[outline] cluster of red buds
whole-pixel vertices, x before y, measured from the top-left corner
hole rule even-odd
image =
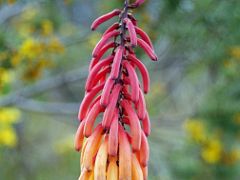
[[[112,18],[119,17],[119,21],[108,28],[104,33],[101,39],[93,50],[91,63],[89,69],[89,75],[85,86],[86,94],[81,104],[78,117],[80,124],[75,137],[75,147],[77,151],[81,151],[81,156],[80,160],[81,166],[81,174],[78,180],[86,180],[91,179],[102,180],[106,179],[113,180],[123,179],[146,180],[148,176],[149,147],[147,137],[150,133],[150,122],[143,93],[148,93],[150,84],[149,74],[145,66],[136,56],[133,47],[140,46],[153,61],[157,61],[157,57],[154,52],[152,43],[148,35],[141,29],[137,26],[137,22],[129,10],[137,7],[142,4],[145,0],[137,0],[135,3],[131,4],[126,0],[123,10],[116,9],[96,19],[90,29],[95,30],[98,26]],[[136,71],[138,68],[142,79],[142,84],[139,80]],[[103,113],[102,120],[99,122],[96,118]],[[107,55],[109,51],[110,55]]]

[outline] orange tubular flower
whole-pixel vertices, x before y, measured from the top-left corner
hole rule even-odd
[[[147,179],[149,154],[149,147],[147,139],[150,133],[150,122],[144,97],[144,94],[148,93],[150,84],[149,74],[145,66],[136,56],[133,48],[137,46],[141,47],[151,60],[156,61],[157,57],[154,51],[151,40],[145,32],[137,26],[137,21],[127,10],[135,8],[142,4],[145,0],[137,0],[130,5],[129,0],[125,0],[125,4],[122,10],[116,9],[96,19],[90,28],[94,30],[109,19],[119,17],[118,21],[108,28],[104,33],[102,38],[93,50],[91,63],[89,69],[89,74],[85,87],[86,93],[80,107],[78,117],[80,124],[75,137],[75,147],[77,151],[81,151],[81,174],[78,180],[87,180],[91,179],[102,180],[124,179],[129,180],[133,179],[136,180]],[[141,83],[135,69],[140,70],[141,79]],[[102,113],[102,120],[98,123],[97,118]],[[112,54],[106,55],[107,52]]]

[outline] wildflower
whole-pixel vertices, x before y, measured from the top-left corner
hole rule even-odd
[[[0,111],[0,123],[5,124],[12,124],[18,122],[20,117],[20,111],[18,109],[12,108],[1,108]]]
[[[225,152],[223,155],[223,163],[227,165],[233,165],[238,161],[240,160],[240,150],[238,149],[233,149],[228,152]]]
[[[184,125],[185,128],[187,132],[190,136],[192,140],[198,143],[205,141],[206,137],[206,134],[204,125],[200,120],[196,120],[192,119],[193,120],[187,120],[185,124]]]
[[[201,154],[202,157],[204,161],[210,164],[215,164],[219,162],[221,158],[222,152],[222,145],[220,141],[219,140],[219,139],[214,138],[209,140],[208,140],[206,144],[203,148]]]
[[[6,84],[10,83],[12,80],[12,75],[11,71],[0,67],[0,88]]]
[[[34,80],[35,80],[39,78],[42,74],[42,72],[43,66],[42,68],[41,64],[38,63],[34,65],[29,65],[23,75],[23,79],[26,80],[31,80],[29,81]]]
[[[6,146],[8,147],[12,147],[16,146],[17,142],[17,137],[15,132],[13,128],[9,126],[6,127],[2,129],[0,129],[0,145]]]
[[[20,48],[20,52],[22,56],[27,58],[31,60],[32,59],[36,58],[38,56],[42,53],[43,48],[42,44],[31,38],[27,38],[29,39],[25,40]]]
[[[16,52],[15,54],[14,52],[11,58],[11,63],[13,67],[15,67],[20,64],[20,63],[22,60],[22,58],[20,54]]]
[[[48,36],[52,34],[53,32],[53,25],[51,21],[49,20],[43,20],[42,25],[41,23],[42,33],[44,36]]]
[[[118,179],[147,179],[148,164],[149,156],[149,147],[147,137],[150,133],[150,122],[143,93],[148,93],[150,85],[149,74],[144,64],[135,55],[133,48],[138,45],[144,50],[151,60],[156,61],[157,57],[153,49],[152,44],[147,34],[140,29],[136,27],[136,21],[131,14],[128,14],[128,7],[136,7],[143,3],[143,0],[137,0],[134,4],[129,5],[125,1],[125,8],[122,10],[116,9],[100,17],[93,22],[91,29],[94,30],[104,22],[116,16],[120,16],[119,23],[114,24],[106,30],[101,39],[95,47],[92,53],[93,58],[90,65],[89,72],[85,88],[86,94],[80,106],[78,118],[80,122],[75,139],[75,150],[82,151],[80,160],[81,164],[81,174],[78,180],[85,179]],[[95,121],[100,113],[103,113],[102,121],[94,128]],[[140,83],[135,68],[139,68],[142,79],[142,83]],[[110,48],[112,54],[103,58]],[[130,132],[125,129],[128,125]]]

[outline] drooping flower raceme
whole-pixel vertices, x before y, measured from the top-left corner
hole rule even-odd
[[[141,0],[137,0],[135,3],[131,4],[126,0],[123,10],[116,9],[96,19],[90,29],[95,30],[100,25],[111,18],[118,17],[118,21],[108,28],[104,33],[101,39],[93,50],[91,63],[89,69],[89,74],[85,88],[86,91],[85,96],[81,104],[78,117],[80,124],[75,137],[75,147],[77,151],[81,151],[81,174],[78,180],[93,179],[100,180],[107,179],[111,180],[124,179],[134,179],[136,180],[147,179],[148,173],[149,147],[147,137],[150,133],[150,122],[143,93],[148,93],[150,84],[149,74],[145,66],[136,56],[134,52],[134,47],[139,46],[144,50],[151,60],[156,61],[157,57],[154,52],[153,46],[149,37],[141,28],[137,27],[137,22],[133,15],[128,12],[129,9],[135,8],[144,2]],[[97,122],[97,117],[102,114],[101,122]],[[141,81],[139,79],[136,71],[140,71]]]

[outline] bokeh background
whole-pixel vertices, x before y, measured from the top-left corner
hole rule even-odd
[[[240,32],[240,0],[146,0],[145,4],[134,13],[139,21],[139,26],[146,30],[153,40],[159,58],[159,62],[152,62],[137,48],[138,55],[149,69],[151,77],[151,91],[146,97],[152,123],[152,133],[149,139],[151,150],[151,158],[149,166],[149,180],[240,180]],[[0,180],[70,180],[77,179],[79,172],[79,153],[75,152],[73,145],[74,134],[78,126],[77,118],[78,108],[84,94],[84,84],[90,59],[91,51],[108,24],[104,25],[96,32],[91,32],[89,27],[94,18],[115,8],[122,8],[123,0],[4,0],[0,0]]]

